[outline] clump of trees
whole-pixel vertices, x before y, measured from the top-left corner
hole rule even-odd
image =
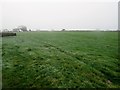
[[[23,25],[17,27],[19,28],[19,29],[23,31],[27,31],[27,27]]]
[[[62,31],[65,31],[65,29],[62,29]]]
[[[17,26],[19,27],[13,29],[14,32],[21,32],[22,31],[23,32],[28,31],[26,26],[22,25],[21,26]]]

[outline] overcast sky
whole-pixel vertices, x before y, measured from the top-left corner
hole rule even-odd
[[[2,26],[0,26],[0,27],[5,28],[12,29],[20,25],[24,25],[31,29],[63,29],[61,28],[70,29],[97,29],[95,28],[102,29],[117,29],[118,27],[118,0],[38,0],[3,0],[1,4],[1,11],[0,15],[1,15],[0,19],[2,22]]]

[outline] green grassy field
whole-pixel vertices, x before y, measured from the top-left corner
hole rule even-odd
[[[39,88],[97,88],[101,87],[106,88],[116,88],[120,87],[120,82],[119,78],[120,74],[120,70],[118,67],[120,64],[120,62],[118,62],[118,32],[23,32],[25,33],[20,32],[22,33],[17,33],[17,36],[5,37],[2,38],[2,72],[3,88],[10,88],[8,87],[17,88],[30,88],[34,87]]]

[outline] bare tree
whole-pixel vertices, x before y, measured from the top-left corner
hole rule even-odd
[[[62,29],[62,31],[65,31],[65,29]]]
[[[19,26],[18,25],[18,29],[20,29],[22,31],[27,31],[27,27],[23,25]]]

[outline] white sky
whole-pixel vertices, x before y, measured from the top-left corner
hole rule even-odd
[[[0,17],[0,21],[2,21],[2,24],[0,24],[0,27],[5,28],[12,29],[20,25],[25,25],[29,28],[34,29],[59,29],[63,28],[72,29],[90,29],[94,28],[105,29],[117,29],[118,27],[118,0],[2,0],[0,5],[1,7]]]

